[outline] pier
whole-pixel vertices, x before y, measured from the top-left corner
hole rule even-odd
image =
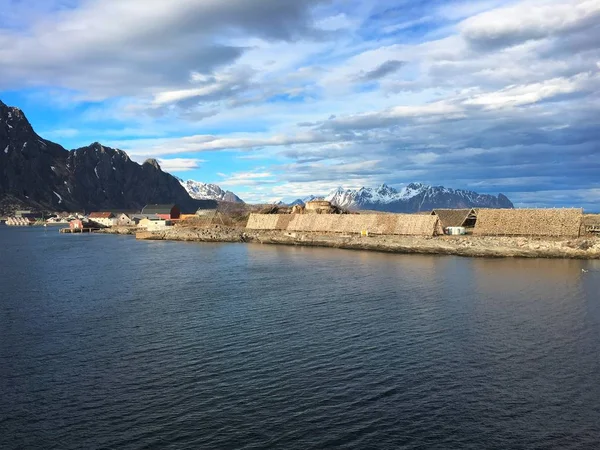
[[[58,231],[61,233],[90,233],[96,230],[96,228],[62,228]]]

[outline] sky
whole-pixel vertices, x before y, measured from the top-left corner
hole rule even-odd
[[[97,142],[127,151],[136,162],[156,157],[164,170],[182,178],[218,184],[252,203],[326,194],[339,186],[347,188],[374,187],[383,183],[399,188],[413,181],[507,196],[518,206],[578,206],[598,211],[600,199],[600,0],[377,0],[0,0],[0,101],[22,108],[39,135],[71,149]]]

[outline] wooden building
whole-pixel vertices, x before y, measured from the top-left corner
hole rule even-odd
[[[583,236],[600,236],[600,214],[585,214],[582,219],[581,232],[580,234]]]
[[[80,219],[74,219],[69,222],[69,228],[72,230],[82,230],[84,227],[83,221]]]
[[[474,235],[487,236],[514,236],[579,237],[583,214],[583,209],[556,209],[479,209],[477,213],[477,220],[474,230]]]
[[[471,228],[475,226],[477,218],[477,213],[475,209],[434,209],[430,215],[437,216],[443,229],[450,227],[460,227]]]
[[[115,215],[111,212],[91,212],[88,217],[90,222],[106,227],[111,227],[117,224],[117,219]]]

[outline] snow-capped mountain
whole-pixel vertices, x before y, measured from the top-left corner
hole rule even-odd
[[[185,181],[179,178],[178,179],[179,181],[193,199],[202,200],[213,200],[237,203],[244,203],[244,201],[231,191],[225,191],[217,185],[204,183],[192,180]]]
[[[342,208],[351,209],[372,210],[392,212],[414,212],[425,211],[437,208],[467,208],[472,207],[495,208],[514,208],[512,202],[502,194],[495,196],[463,190],[445,188],[441,186],[430,186],[419,183],[412,183],[398,190],[384,184],[376,188],[363,188],[356,190],[346,190],[341,187],[327,195],[324,199]]]

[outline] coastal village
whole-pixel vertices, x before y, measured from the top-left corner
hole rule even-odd
[[[467,256],[516,256],[600,258],[600,214],[585,214],[582,208],[528,209],[488,209],[484,208],[438,209],[411,214],[384,213],[375,211],[347,211],[320,199],[303,204],[287,207],[276,205],[255,205],[228,209],[225,203],[210,202],[195,211],[184,211],[176,204],[148,204],[140,211],[95,211],[88,214],[55,215],[43,221],[32,211],[20,211],[6,220],[7,225],[16,226],[61,224],[60,233],[88,233],[129,234],[143,240],[177,240],[207,242],[251,242],[293,245],[305,245],[414,253],[436,253],[463,254]],[[493,249],[503,247],[502,251]]]
[[[240,225],[249,230],[354,234],[365,237],[377,235],[398,236],[418,236],[429,237],[449,235],[547,237],[600,237],[600,214],[587,214],[580,208],[528,209],[491,209],[477,208],[455,209],[438,209],[411,214],[386,213],[371,211],[349,212],[323,200],[315,200],[302,205],[295,205],[288,208],[274,205],[260,207],[259,212],[248,211],[246,221]],[[6,226],[17,226],[66,224],[69,228],[62,228],[60,232],[76,232],[87,229],[97,231],[113,228],[125,228],[132,232],[139,231],[161,231],[173,227],[223,224],[229,213],[220,209],[217,202],[211,202],[192,213],[184,213],[177,204],[148,204],[140,211],[95,211],[88,214],[55,214],[46,219],[35,211],[16,211],[14,215],[6,219]]]

